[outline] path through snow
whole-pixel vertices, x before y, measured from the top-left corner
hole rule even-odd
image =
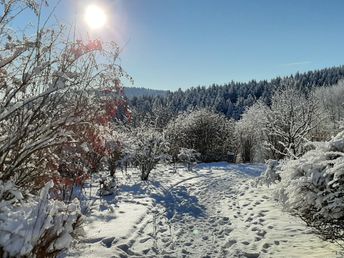
[[[193,173],[180,169],[174,175],[171,168],[161,167],[151,175],[155,180],[147,183],[137,181],[132,179],[122,186],[118,196],[99,199],[93,204],[91,214],[87,217],[85,229],[86,237],[70,251],[66,256],[91,257],[336,257],[336,252],[337,247],[322,241],[310,232],[301,221],[282,212],[280,208],[271,198],[270,190],[265,188],[255,188],[248,182],[265,168],[261,165],[236,165],[224,163],[211,164],[198,166]],[[139,175],[133,175],[135,179]]]

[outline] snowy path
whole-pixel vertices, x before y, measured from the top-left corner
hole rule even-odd
[[[157,181],[150,184],[139,184],[123,188],[124,193],[112,214],[107,211],[99,211],[86,227],[86,239],[76,247],[76,251],[72,252],[70,256],[93,257],[336,257],[335,252],[336,247],[320,240],[308,231],[299,220],[284,213],[280,209],[271,199],[267,189],[256,189],[247,183],[251,175],[256,175],[262,167],[233,165],[224,166],[204,166],[191,173],[185,171],[174,175],[163,173],[157,173]]]

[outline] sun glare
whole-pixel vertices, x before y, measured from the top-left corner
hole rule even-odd
[[[90,28],[93,29],[98,29],[104,26],[106,22],[107,18],[105,13],[103,9],[96,5],[92,5],[94,4],[87,6],[84,16],[85,21]]]

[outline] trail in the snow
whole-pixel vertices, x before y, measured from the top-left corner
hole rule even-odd
[[[277,209],[270,196],[266,195],[248,184],[249,179],[247,175],[239,171],[215,171],[191,178],[174,185],[164,197],[158,198],[155,208],[156,215],[152,223],[153,230],[148,236],[142,235],[131,247],[134,252],[142,250],[141,244],[146,240],[153,239],[154,249],[147,248],[143,254],[152,256],[171,257],[298,257],[336,257],[332,245],[330,249],[328,243],[322,241],[312,234],[296,219]]]
[[[152,218],[149,223],[142,225],[145,228],[132,236],[125,244],[121,244],[120,247],[125,246],[125,251],[128,255],[135,256],[145,255],[150,256],[183,257],[193,256],[196,257],[211,257],[215,254],[223,256],[230,243],[224,243],[224,241],[230,234],[232,230],[232,226],[228,216],[221,215],[223,209],[220,204],[221,200],[235,196],[231,185],[235,184],[236,176],[230,176],[227,171],[222,174],[210,174],[192,177],[175,184],[168,189],[164,188],[163,194],[154,196],[156,201],[153,209],[151,210]]]
[[[232,165],[228,167],[212,167],[198,168],[193,174],[184,170],[185,174],[170,174],[162,173],[157,175],[157,180],[150,183],[141,183],[121,189],[129,194],[118,198],[124,201],[116,208],[119,212],[114,218],[100,222],[96,220],[104,215],[104,211],[87,226],[89,232],[84,243],[78,246],[79,251],[73,256],[92,257],[238,257],[336,257],[334,246],[322,241],[308,231],[300,221],[282,212],[271,198],[271,194],[263,189],[252,187],[249,183],[251,176],[257,174],[257,167]],[[99,226],[103,227],[98,231],[91,231]],[[87,238],[95,241],[87,242]],[[119,234],[122,229],[123,233]]]
[[[243,218],[242,209],[238,201],[238,196],[240,196],[240,190],[247,180],[247,176],[233,171],[218,171],[213,173],[209,173],[201,177],[186,181],[181,186],[171,189],[171,194],[177,196],[178,204],[170,223],[174,237],[172,243],[161,243],[161,254],[168,254],[177,257],[227,257],[231,256],[250,257],[259,257],[260,253],[266,250],[257,248],[247,248],[250,243],[258,242],[264,238],[264,229],[257,230],[257,238],[239,242],[232,234],[233,230],[237,227],[236,223],[238,219]],[[182,198],[185,195],[193,196],[193,201]],[[249,218],[246,224],[251,224],[251,218]],[[257,217],[265,215],[259,213]]]

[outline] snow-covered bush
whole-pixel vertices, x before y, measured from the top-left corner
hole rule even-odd
[[[49,191],[53,185],[51,181],[41,190],[40,195],[36,197],[32,196],[24,201],[22,195],[14,183],[9,181],[5,183],[0,181],[0,257],[54,257],[59,252],[69,247],[74,238],[81,232],[79,227],[82,219],[82,216],[80,212],[79,201],[75,199],[68,205],[62,202],[53,200],[49,200]]]
[[[120,144],[116,144],[112,151],[109,155],[108,162],[110,172],[110,176],[114,177],[117,167],[119,166],[122,155],[121,146]]]
[[[166,140],[163,134],[153,129],[149,128],[139,128],[135,131],[132,143],[130,147],[131,149],[129,155],[130,155],[130,159],[133,163],[136,166],[140,169],[141,173],[141,180],[148,180],[149,174],[156,166],[160,161],[164,161],[169,160],[170,156],[168,154],[169,148],[169,144]]]
[[[134,155],[136,151],[134,151],[136,144],[136,135],[139,130],[144,130],[139,128],[134,129],[131,127],[123,126],[115,123],[112,127],[111,125],[105,134],[104,132],[104,136],[106,140],[107,155],[105,160],[111,177],[115,177],[117,169],[121,169],[122,173],[123,171],[127,172],[127,168],[130,166],[135,166],[134,161]]]
[[[124,158],[126,155],[125,151],[128,149],[127,143],[128,141],[129,134],[122,130],[123,128],[122,127],[119,131],[117,127],[117,130],[109,130],[106,136],[105,135],[106,141],[106,145],[108,154],[107,155],[107,163],[111,178],[112,177],[114,177],[116,172],[117,168],[121,168],[124,167],[124,162],[125,164]]]
[[[279,186],[278,195],[280,200],[289,211],[300,217],[310,226],[323,238],[329,240],[344,240],[344,130],[328,142],[319,143],[315,144],[315,149],[311,150],[298,159],[286,162],[282,167],[280,172],[281,182]]]
[[[193,149],[181,148],[179,153],[178,156],[179,161],[180,161],[186,165],[188,170],[191,171],[192,169],[192,165],[198,161],[200,156],[200,153],[199,153]]]
[[[267,168],[258,179],[260,183],[262,183],[268,185],[274,184],[279,182],[281,179],[280,175],[279,174],[280,166],[279,161],[275,160],[267,160],[266,162]]]
[[[219,161],[228,160],[228,152],[236,153],[234,121],[228,119],[223,115],[218,114],[206,109],[202,109],[193,111],[182,113],[175,119],[169,122],[165,131],[166,136],[171,145],[171,149],[170,153],[175,161],[176,161],[181,148],[193,149],[200,153],[200,160],[206,162]]]
[[[263,144],[266,139],[264,132],[264,127],[265,129],[267,123],[267,119],[266,115],[269,110],[268,106],[264,102],[258,101],[250,107],[246,109],[241,118],[236,124],[236,134],[238,141],[238,160],[241,162],[260,162],[264,161],[265,155],[265,150]]]

